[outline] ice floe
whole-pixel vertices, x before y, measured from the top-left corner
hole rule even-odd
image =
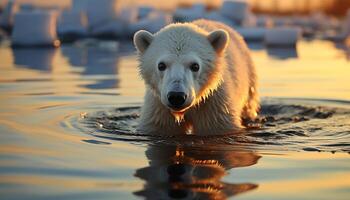
[[[14,28],[12,34],[12,45],[17,46],[55,46],[59,45],[59,41],[57,39],[56,23],[57,21],[57,13],[53,11],[34,11],[30,12],[20,12],[15,15],[14,20]]]

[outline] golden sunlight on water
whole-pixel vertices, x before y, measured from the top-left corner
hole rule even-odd
[[[259,72],[260,79],[261,93],[264,96],[297,97],[318,98],[341,99],[350,99],[350,84],[349,80],[350,70],[350,65],[343,51],[339,49],[339,50],[328,51],[327,49],[334,49],[334,44],[330,42],[299,42],[297,49],[297,58],[292,58],[271,60],[269,57],[269,52],[261,51],[253,52],[255,63]],[[277,49],[277,51],[284,51],[284,49]]]
[[[273,178],[266,180],[264,184],[259,185],[259,189],[256,193],[262,196],[268,196],[272,195],[276,197],[274,194],[277,189],[281,192],[278,197],[282,199],[285,198],[285,195],[290,195],[294,198],[303,198],[303,194],[307,193],[314,197],[318,195],[318,198],[326,199],[335,197],[329,193],[321,197],[319,196],[320,192],[324,190],[328,191],[337,190],[341,188],[348,188],[350,184],[349,177],[350,177],[350,173],[341,170],[325,173],[311,173],[313,166],[311,163],[318,163],[322,168],[326,169],[325,163],[334,163],[332,165],[340,169],[346,169],[348,166],[348,155],[335,155],[330,159],[329,155],[325,154],[319,154],[289,153],[283,162],[267,162],[262,160],[259,167],[278,171],[284,168],[293,168],[293,173],[284,175],[284,180],[274,180]],[[309,175],[301,176],[297,173],[302,169],[306,171],[310,171]],[[346,197],[341,195],[341,194],[335,199],[346,199]],[[264,175],[269,177],[269,172]]]
[[[78,47],[64,44],[60,49],[43,50],[33,49],[14,49],[4,46],[0,47],[0,133],[0,195],[5,199],[22,199],[29,196],[33,199],[133,199],[159,197],[166,199],[173,195],[199,195],[213,199],[227,199],[233,197],[239,199],[326,199],[333,198],[348,200],[350,184],[350,164],[349,155],[343,151],[332,152],[306,152],[300,146],[310,151],[318,151],[309,147],[308,139],[318,144],[325,140],[333,140],[333,144],[347,147],[349,133],[346,124],[341,121],[337,124],[326,119],[318,119],[314,123],[321,124],[327,122],[339,127],[321,130],[320,135],[287,136],[287,143],[268,149],[269,143],[246,144],[239,146],[224,144],[201,145],[182,149],[174,148],[176,142],[163,146],[157,146],[139,135],[127,137],[116,133],[108,133],[101,122],[88,123],[84,116],[100,113],[112,114],[115,123],[118,123],[115,108],[140,105],[145,90],[143,82],[139,77],[134,49],[126,53],[91,47]],[[350,88],[349,81],[350,67],[347,53],[330,42],[321,41],[299,42],[297,49],[264,49],[255,46],[252,51],[253,57],[258,69],[260,80],[260,90],[263,97],[289,97],[294,104],[299,104],[292,98],[313,98],[322,100],[335,99],[345,101],[350,99]],[[176,173],[183,173],[182,178],[185,184],[172,185],[172,181],[177,181]],[[262,138],[265,142],[280,142],[281,138],[274,139]],[[286,150],[293,144],[297,144],[298,151]],[[297,123],[290,127],[300,131],[301,124]],[[319,128],[310,123],[307,128],[314,129]],[[159,143],[172,140],[159,138]],[[203,144],[211,139],[205,138]],[[255,149],[250,146],[260,146]]]
[[[259,89],[263,102],[258,125],[263,127],[244,130],[242,134],[209,137],[187,136],[153,136],[140,134],[136,129],[145,90],[145,86],[139,74],[137,57],[131,41],[105,41],[103,46],[100,42],[65,44],[58,48],[11,48],[5,38],[0,47],[0,199],[46,199],[165,199],[287,199],[327,199],[348,200],[350,196],[350,57],[349,46],[321,40],[299,41],[296,48],[266,48],[264,44],[255,43],[249,44],[259,77]],[[269,10],[283,12],[315,10],[325,9],[337,0],[250,0],[254,10]],[[196,0],[159,1],[149,0],[116,0],[119,4],[127,6],[152,5],[158,8],[173,9],[179,4],[184,5],[195,2],[203,2],[214,7],[220,5],[222,1]],[[33,2],[37,5],[68,7],[72,0],[15,0],[19,2]],[[8,0],[0,0],[1,5]]]
[[[145,88],[142,86],[143,84],[137,68],[138,64],[136,57],[133,55],[134,56],[129,56],[121,58],[120,61],[120,77],[119,75],[120,81],[120,92],[122,95],[131,96],[141,96],[145,93]],[[134,88],[132,90],[128,89],[130,88]]]

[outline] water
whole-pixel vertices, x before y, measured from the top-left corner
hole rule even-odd
[[[161,199],[224,199],[228,198],[251,199],[348,199],[350,192],[350,81],[349,49],[324,41],[300,42],[296,50],[263,49],[260,44],[251,44],[252,52],[260,77],[260,91],[263,97],[263,107],[261,116],[246,133],[217,137],[200,137],[192,136],[172,137],[140,135],[135,129],[144,90],[143,82],[138,78],[137,63],[131,43],[122,43],[117,51],[110,45],[86,46],[64,46],[58,49],[12,49],[3,44],[0,48],[0,199]],[[258,123],[262,128],[253,128]]]
[[[223,136],[215,135],[206,137],[193,135],[176,136],[146,135],[137,131],[138,120],[140,113],[140,107],[125,107],[83,115],[77,120],[75,116],[71,121],[72,125],[85,132],[99,138],[114,140],[139,142],[139,143],[171,145],[187,146],[194,147],[206,145],[211,145],[229,148],[245,148],[267,150],[283,150],[308,151],[343,152],[350,153],[350,108],[334,108],[311,105],[315,100],[305,100],[269,99],[263,101],[259,118],[254,121],[246,122],[248,130]],[[345,104],[350,107],[350,100],[341,102],[332,100],[332,102]],[[84,124],[82,128],[80,124]]]

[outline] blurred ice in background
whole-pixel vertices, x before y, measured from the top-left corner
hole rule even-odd
[[[0,26],[3,30],[0,32],[1,38],[5,38],[7,33],[11,40],[13,45],[24,46],[42,46],[48,45],[59,46],[58,38],[62,42],[73,42],[80,39],[89,38],[110,39],[114,40],[131,38],[137,30],[144,29],[154,33],[171,22],[188,22],[202,18],[219,21],[224,23],[234,28],[248,41],[259,41],[264,43],[268,46],[295,46],[300,38],[315,39],[324,39],[338,41],[346,41],[350,34],[350,1],[344,0],[287,0],[283,1],[275,0],[260,1],[256,0],[192,1],[171,1],[167,2],[159,1],[88,0],[74,0],[54,1],[32,0],[1,0]]]
[[[173,155],[179,155],[187,170],[199,172],[199,176],[184,176],[188,181],[214,174],[214,188],[209,186],[206,191],[216,199],[222,196],[228,197],[245,192],[242,199],[349,199],[349,148],[350,52],[350,0],[294,0],[204,1],[110,0],[0,0],[0,122],[0,196],[4,199],[137,199],[133,194],[146,198],[160,197],[157,192],[168,195],[185,193],[168,193],[168,166],[172,167]],[[222,138],[225,145],[213,138],[200,139],[194,149],[181,149],[169,147],[144,149],[149,140],[134,134],[124,135],[110,130],[121,127],[130,130],[138,124],[134,115],[124,121],[143,100],[145,89],[143,82],[138,76],[137,59],[131,39],[134,32],[140,29],[156,32],[163,26],[176,21],[186,22],[201,18],[220,21],[240,32],[248,43],[259,74],[261,97],[276,100],[277,118],[282,117],[286,124],[270,123],[271,129],[262,129],[258,134],[248,135],[237,148],[256,148],[262,155],[236,153],[232,147],[236,146],[236,138]],[[328,107],[339,107],[332,117],[327,119],[313,118],[328,112]],[[214,142],[209,146],[221,148],[216,153],[203,144]],[[161,144],[171,138],[154,139]],[[95,121],[88,122],[86,116],[96,117]],[[178,142],[192,145],[192,139]],[[188,187],[189,194],[199,187]],[[326,151],[304,153],[300,151]],[[234,161],[233,165],[225,161]],[[254,192],[247,192],[258,187]]]

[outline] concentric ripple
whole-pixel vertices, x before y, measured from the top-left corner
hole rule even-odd
[[[209,144],[221,148],[243,148],[241,147],[271,151],[280,150],[305,151],[350,152],[350,102],[327,100],[306,100],[284,99],[266,99],[262,104],[259,118],[252,122],[245,122],[248,128],[243,132],[222,136],[206,136],[186,135],[180,136],[148,135],[138,132],[137,128],[140,111],[140,106],[121,107],[105,111],[101,111],[82,115],[78,120],[77,126],[83,131],[99,138],[109,140],[127,141],[142,144],[173,144],[185,146],[190,145],[194,147]]]

